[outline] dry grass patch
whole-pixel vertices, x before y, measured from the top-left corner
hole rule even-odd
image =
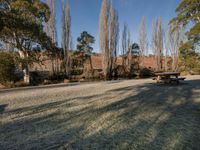
[[[39,89],[35,89],[23,91],[3,92],[0,93],[0,116],[1,120],[0,133],[0,143],[1,149],[121,149],[144,149],[148,150],[161,149],[165,150],[178,149],[195,150],[200,148],[200,84],[200,76],[196,77],[178,86],[158,85],[153,84],[151,80],[136,80],[96,83],[94,84],[86,84],[69,87],[56,87]]]

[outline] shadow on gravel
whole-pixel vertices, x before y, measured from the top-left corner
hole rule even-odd
[[[2,104],[4,105],[0,105],[0,114],[4,112],[5,108],[9,105],[5,104]]]
[[[177,86],[149,84],[137,85],[107,91],[104,95],[97,95],[85,97],[77,97],[73,99],[30,107],[7,111],[4,111],[0,117],[13,117],[13,121],[6,124],[2,124],[0,128],[0,144],[2,149],[101,149],[144,149],[148,150],[161,149],[166,149],[171,150],[182,149],[193,150],[200,149],[200,80],[191,80]],[[114,100],[111,100],[110,95],[115,95]]]
[[[22,87],[16,88],[6,89],[0,90],[0,94],[12,92],[18,92],[23,91],[25,92],[31,90],[38,90],[45,89],[58,88],[72,86],[80,85],[80,83],[70,83],[68,84],[62,84],[48,85],[38,86],[34,86]]]

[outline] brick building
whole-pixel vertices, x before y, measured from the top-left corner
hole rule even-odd
[[[51,72],[53,67],[52,66],[53,64],[51,60],[46,56],[42,57],[41,56],[42,63],[38,64],[39,63],[34,63],[31,67],[31,71],[42,71]],[[101,54],[95,54],[91,56],[91,63],[88,61],[85,62],[84,67],[83,69],[88,70],[91,68],[91,64],[94,70],[101,70],[102,68],[102,59]],[[145,56],[143,62],[143,67],[148,68],[154,70],[156,70],[156,61],[154,57],[155,56]],[[138,56],[133,56],[131,65],[132,64],[136,66],[135,68],[138,69],[139,63],[140,61]],[[118,66],[122,66],[123,61],[122,57],[118,57],[116,61],[116,65]],[[170,68],[171,60],[171,58],[168,58],[167,61],[168,68]],[[61,61],[58,61],[58,64],[61,65]],[[163,60],[163,67],[165,63],[165,60]],[[55,61],[54,63],[56,63]]]

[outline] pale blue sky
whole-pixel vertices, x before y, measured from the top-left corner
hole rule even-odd
[[[123,29],[124,22],[127,22],[131,32],[132,36],[133,42],[138,42],[138,38],[139,26],[142,16],[146,17],[146,23],[148,36],[148,40],[151,41],[151,33],[152,19],[159,17],[159,16],[163,18],[163,25],[167,26],[168,22],[176,15],[175,10],[181,0],[113,0],[113,3],[119,14],[120,32],[120,36]],[[97,52],[99,51],[98,30],[98,23],[100,11],[102,0],[70,0],[71,16],[72,20],[72,30],[73,44],[76,48],[76,40],[82,31],[87,31],[95,37],[96,41],[93,46],[95,51]],[[56,18],[57,22],[58,38],[60,44],[61,39],[61,0],[56,0],[56,13],[57,17]],[[121,44],[121,39],[120,42]]]

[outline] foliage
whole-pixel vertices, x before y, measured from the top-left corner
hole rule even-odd
[[[83,70],[84,69],[73,69],[71,73],[73,75],[82,75],[84,73]]]
[[[200,70],[200,54],[196,53],[193,49],[194,49],[194,46],[192,41],[185,43],[181,45],[180,50],[180,60],[179,64],[181,71],[189,71],[196,70],[196,68],[199,68]]]
[[[12,54],[5,52],[0,52],[0,63],[1,61],[0,66],[0,81],[1,83],[5,83],[9,81],[13,81],[14,79],[15,65],[15,61]]]
[[[78,42],[77,46],[77,50],[80,52],[86,53],[87,54],[91,54],[93,49],[91,46],[91,44],[94,44],[95,40],[95,38],[87,32],[85,31],[83,31],[80,36],[80,37],[77,38],[77,42]]]
[[[177,17],[173,18],[171,22],[169,23],[175,23],[180,26],[181,25],[182,25],[188,29],[189,29],[186,35],[188,39],[183,43],[181,45],[179,49],[180,53],[180,60],[179,64],[181,72],[182,71],[190,71],[195,69],[196,71],[196,68],[200,68],[200,58],[199,53],[196,53],[195,50],[196,49],[200,46],[200,4],[199,0],[183,0],[179,5],[176,10],[178,13]],[[176,28],[175,26],[174,31]]]
[[[26,0],[20,1],[22,0],[8,0],[9,2],[10,10],[9,10],[5,12],[1,11],[1,22],[3,22],[3,28],[1,31],[1,40],[8,43],[15,44],[16,47],[21,50],[26,49],[27,49],[32,46],[27,43],[31,40],[34,43],[39,43],[43,45],[44,45],[47,37],[46,37],[42,27],[42,22],[47,21],[50,14],[49,10],[46,4],[43,3],[38,0],[32,1]]]
[[[177,8],[176,10],[178,13],[177,17],[173,18],[171,22],[171,23],[175,22],[179,24],[177,25],[183,25],[189,27],[189,31],[187,33],[188,40],[194,45],[200,45],[200,11],[200,4],[199,0],[183,0]],[[185,47],[184,43],[182,46]],[[186,44],[187,46],[187,43]]]
[[[50,11],[48,6],[43,2],[39,0],[29,1],[31,0],[6,0],[8,1],[1,0],[0,3],[1,8],[0,15],[1,28],[0,33],[0,40],[11,45],[17,49],[19,53],[20,57],[23,61],[22,70],[23,68],[24,76],[24,81],[28,83],[29,83],[30,79],[29,78],[29,65],[34,61],[39,61],[37,60],[39,59],[35,58],[37,51],[32,52],[35,46],[38,45],[43,49],[46,50],[50,50],[54,48],[54,43],[52,43],[51,38],[47,36],[43,29],[43,24],[48,21],[50,15]]]
[[[80,36],[80,37],[77,38],[77,52],[76,50],[73,54],[72,67],[74,69],[79,67],[83,67],[84,62],[91,56],[93,49],[91,46],[95,41],[95,38],[86,31],[83,31]]]
[[[85,60],[86,59],[82,59],[86,57],[82,57],[81,55],[77,55],[80,53],[74,52],[72,60],[72,69],[81,68],[83,68],[83,64]]]
[[[140,70],[140,75],[139,73],[140,77],[144,78],[147,77],[152,77],[153,75],[154,74],[152,70],[147,68],[144,68]]]
[[[6,7],[10,8],[5,10],[5,9],[0,12],[1,17],[0,18],[0,22],[2,22],[2,27],[0,31],[0,38],[3,42],[8,43],[12,45],[16,48],[23,53],[25,60],[26,58],[25,57],[29,57],[29,54],[33,47],[38,44],[39,45],[43,48],[48,50],[52,48],[52,44],[50,39],[43,30],[43,22],[45,22],[48,20],[50,13],[48,6],[44,3],[39,0],[29,1],[31,0],[7,0],[7,5],[9,6],[4,6],[2,3],[6,1],[1,1],[0,4],[4,8],[8,8]]]
[[[131,47],[132,54],[138,56],[140,55],[140,49],[139,44],[135,43],[133,43]]]

